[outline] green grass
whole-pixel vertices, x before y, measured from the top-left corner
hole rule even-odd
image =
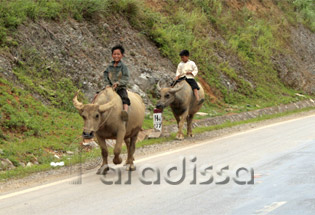
[[[33,94],[37,94],[47,101],[53,106],[62,110],[73,112],[75,111],[72,101],[73,96],[80,86],[75,86],[71,79],[66,76],[58,62],[50,62],[46,59],[42,59],[40,52],[36,48],[32,47],[22,47],[22,58],[25,60],[14,67],[13,72],[16,76],[21,85],[24,86],[24,89]]]
[[[118,1],[114,0],[65,0],[61,1],[57,0],[37,0],[39,1],[31,0],[3,0],[0,5],[0,46],[10,45],[9,38],[7,36],[16,30],[18,26],[31,20],[35,21],[39,19],[55,20],[56,21],[64,20],[71,17],[79,21],[100,19],[113,14],[114,13],[122,13],[128,16],[134,16],[138,8],[133,0],[122,0]]]
[[[259,99],[264,102],[272,102],[277,105],[285,100],[293,101],[294,92],[281,83],[271,61],[272,54],[280,51],[282,47],[279,42],[281,38],[277,37],[278,28],[276,23],[258,17],[253,13],[245,9],[241,11],[237,12],[231,10],[229,13],[220,13],[220,10],[224,7],[220,1],[185,1],[185,3],[180,1],[177,5],[170,4],[169,8],[166,8],[167,14],[159,18],[148,33],[158,45],[162,53],[169,58],[177,65],[179,58],[177,53],[184,48],[189,48],[192,53],[191,57],[197,64],[201,72],[199,75],[207,81],[212,88],[219,90],[225,103],[232,104],[237,104],[241,102],[246,102],[252,104],[252,100]],[[215,57],[214,50],[228,52],[238,56],[238,58],[244,65],[242,73],[236,71],[225,62]],[[228,43],[224,44],[219,41],[211,41],[208,36],[208,31],[219,31]],[[235,89],[228,89],[223,83],[222,74],[224,74],[227,80],[235,83]],[[212,62],[210,67],[207,62]]]
[[[44,105],[29,93],[13,86],[0,77],[0,148],[4,151],[0,156],[2,158],[7,158],[16,166],[22,168],[20,163],[35,162],[45,166],[50,162],[54,160],[54,153],[63,153],[67,151],[76,151],[79,145],[73,144],[73,140],[76,139],[81,132],[83,121],[78,113],[69,112]]]
[[[315,32],[315,6],[314,1],[310,0],[286,0],[282,1],[278,1],[277,3],[279,6],[285,13],[289,21],[293,24],[302,23],[308,27],[312,32]]]

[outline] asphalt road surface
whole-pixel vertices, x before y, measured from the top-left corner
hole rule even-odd
[[[48,214],[92,214],[125,215],[134,214],[138,215],[171,214],[205,214],[210,215],[234,214],[245,215],[249,214],[262,215],[315,215],[315,115],[309,116],[262,127],[212,140],[194,144],[190,146],[144,158],[136,161],[137,170],[129,176],[122,165],[111,171],[105,176],[95,175],[96,170],[82,176],[52,183],[0,196],[0,214],[8,215],[21,214],[25,215]]]

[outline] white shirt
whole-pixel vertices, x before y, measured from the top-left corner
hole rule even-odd
[[[180,62],[177,68],[176,75],[177,76],[181,76],[178,78],[186,76],[188,78],[192,79],[197,75],[198,71],[198,69],[196,65],[193,61],[189,60],[186,63],[182,62]],[[190,72],[194,75],[188,74],[190,75],[186,75],[187,72]]]

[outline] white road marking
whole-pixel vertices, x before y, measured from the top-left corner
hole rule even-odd
[[[27,193],[41,189],[48,187],[49,187],[60,184],[67,182],[73,181],[78,179],[78,176],[74,176],[76,177],[73,177],[66,179],[51,183],[42,185],[27,189],[15,192],[0,196],[0,200],[12,197],[23,194]],[[86,177],[90,175],[92,175],[92,173],[88,173],[83,175],[82,176],[82,177]],[[94,171],[93,173],[95,174]]]
[[[209,141],[210,140],[205,140],[200,142],[200,143],[185,147],[167,152],[161,153],[145,158],[140,159],[135,161],[135,163],[139,163],[144,161],[170,154],[178,152],[183,151],[194,148],[214,142],[218,140],[222,140],[236,136],[256,131],[267,128],[277,126],[282,124],[289,123],[295,121],[301,120],[307,118],[315,117],[315,114],[311,115],[295,119],[288,120],[276,123],[269,125],[263,126],[258,128],[254,128],[250,130],[240,132],[236,133],[221,137],[214,138]]]
[[[284,201],[280,202],[274,202],[271,204],[266,206],[262,209],[256,211],[256,214],[259,215],[266,215],[278,208],[287,203]]]
[[[281,122],[256,128],[250,130],[237,133],[229,135],[222,137],[215,138],[209,141],[209,140],[202,141],[201,143],[190,146],[185,147],[167,152],[162,153],[144,158],[135,161],[136,164],[139,163],[155,158],[160,157],[182,151],[197,147],[214,142],[215,141],[225,139],[232,137],[237,136],[248,133],[267,128],[272,127],[283,124],[288,123],[295,121],[302,120],[306,118],[308,118],[315,117],[315,113],[311,115],[295,119],[288,120]],[[74,177],[55,182],[34,187],[19,191],[0,196],[0,200],[20,195],[45,188],[60,184],[67,182],[73,181],[78,179],[78,175]],[[90,172],[82,175],[82,179],[95,174],[94,172]],[[114,167],[115,169],[118,168],[122,167],[122,164]]]

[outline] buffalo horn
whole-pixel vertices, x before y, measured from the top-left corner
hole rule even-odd
[[[157,84],[157,90],[160,91],[161,89],[160,84],[160,80]]]
[[[82,109],[84,106],[84,104],[78,101],[77,97],[79,92],[79,89],[76,93],[74,98],[73,99],[73,104],[76,109],[81,110],[82,110]]]
[[[184,84],[181,85],[181,86],[174,88],[173,88],[168,92],[172,93],[175,93],[182,89],[184,86]]]
[[[114,106],[115,105],[115,101],[113,100],[111,100],[111,101],[105,104],[99,106],[99,110],[100,112],[104,112],[108,110]]]

